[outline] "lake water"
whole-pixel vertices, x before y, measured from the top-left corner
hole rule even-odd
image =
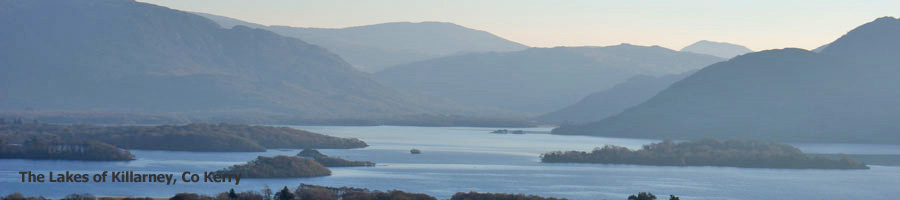
[[[106,196],[142,196],[167,197],[180,192],[215,194],[233,188],[237,191],[258,190],[267,185],[275,189],[285,186],[293,188],[302,183],[330,186],[345,186],[384,190],[395,189],[429,194],[445,199],[457,192],[477,191],[486,192],[523,193],[577,199],[625,199],[629,194],[646,191],[663,196],[674,194],[685,199],[892,199],[900,197],[900,166],[871,166],[871,170],[822,170],[750,169],[726,167],[673,167],[584,164],[540,164],[538,154],[554,150],[588,150],[607,144],[637,148],[655,140],[645,140],[540,134],[491,134],[489,128],[437,127],[398,127],[394,126],[354,127],[306,126],[297,128],[336,136],[360,138],[370,144],[368,148],[345,150],[322,150],[323,153],[352,160],[367,160],[379,163],[374,167],[330,168],[334,174],[328,177],[277,179],[242,179],[239,185],[224,183],[184,183],[180,181],[175,185],[154,183],[21,183],[19,171],[31,171],[45,174],[49,171],[97,174],[106,171],[135,171],[139,173],[172,173],[177,178],[185,171],[196,173],[216,170],[251,160],[260,155],[295,155],[299,150],[272,150],[256,153],[211,153],[132,150],[138,160],[123,162],[44,161],[14,159],[0,160],[0,195],[18,192],[28,195],[43,195],[49,197],[59,197],[73,193],[89,193]],[[900,145],[795,144],[805,151],[815,153],[900,154]],[[408,152],[412,147],[422,150],[423,154],[413,155]],[[532,128],[528,131],[549,131],[549,128]]]

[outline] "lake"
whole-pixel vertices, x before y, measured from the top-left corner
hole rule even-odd
[[[295,188],[301,183],[331,186],[345,186],[384,190],[396,189],[411,192],[426,193],[445,200],[455,193],[472,191],[487,192],[521,193],[577,199],[624,199],[630,194],[646,191],[662,196],[674,194],[685,199],[884,199],[900,197],[900,166],[886,166],[870,165],[871,170],[808,170],[786,169],[751,169],[727,167],[675,167],[587,164],[547,164],[539,162],[539,153],[556,150],[588,150],[608,144],[637,148],[644,144],[658,141],[650,140],[540,134],[491,134],[492,128],[374,126],[370,127],[311,126],[296,126],[296,128],[342,137],[356,137],[365,141],[371,146],[363,149],[339,150],[322,150],[324,154],[354,160],[366,160],[378,163],[376,167],[331,168],[333,175],[328,177],[277,179],[242,179],[238,186],[231,183],[184,183],[180,181],[175,185],[159,183],[22,183],[18,171],[29,171],[46,174],[46,171],[96,174],[105,171],[134,171],[138,173],[172,173],[178,179],[184,171],[199,173],[216,170],[251,160],[260,155],[294,155],[300,150],[270,150],[266,152],[240,153],[223,153],[131,150],[138,160],[123,162],[47,161],[12,159],[0,160],[0,196],[18,191],[28,196],[39,195],[58,197],[73,193],[89,193],[105,196],[141,196],[168,197],[180,192],[215,194],[233,188],[237,191],[258,190],[267,185],[276,190],[284,186]],[[794,144],[805,151],[812,153],[900,154],[900,145],[822,144]],[[526,131],[548,132],[551,128],[527,128]],[[412,147],[422,150],[422,154],[415,155],[408,153]]]

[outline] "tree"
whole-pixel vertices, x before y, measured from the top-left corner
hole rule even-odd
[[[680,200],[680,198],[674,195],[670,195],[670,196],[669,200]]]
[[[233,188],[231,189],[230,190],[228,194],[228,196],[230,199],[234,199],[237,198],[237,194],[235,192]]]
[[[85,193],[86,194],[72,194],[68,195],[61,199],[62,200],[96,200],[96,198],[94,195]]]
[[[264,200],[272,200],[272,191],[268,185],[266,184],[262,190],[262,192],[264,195]]]
[[[284,188],[275,194],[275,199],[278,200],[293,200],[294,198],[294,196],[292,192],[285,186]]]
[[[641,192],[637,195],[633,195],[633,194],[628,197],[628,200],[656,200],[657,198],[656,196],[651,193],[647,192]]]
[[[309,188],[311,189],[306,189],[301,191],[297,194],[300,198],[302,200],[335,200],[337,199],[333,193],[327,189],[323,188]]]

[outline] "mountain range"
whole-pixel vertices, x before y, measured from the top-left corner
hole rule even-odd
[[[610,116],[620,113],[626,109],[639,104],[651,98],[661,91],[669,86],[673,83],[682,79],[695,72],[695,70],[679,74],[659,76],[639,75],[633,77],[606,90],[593,93],[574,104],[553,112],[541,115],[536,118],[539,122],[557,124],[577,124],[598,121]]]
[[[451,23],[439,22],[397,22],[342,28],[309,28],[282,26],[267,26],[243,21],[226,17],[203,13],[196,13],[216,22],[225,28],[230,28],[238,25],[268,30],[286,36],[298,38],[313,44],[321,46],[339,55],[349,63],[361,70],[369,72],[376,72],[395,65],[404,64],[445,56],[476,52],[502,52],[524,50],[527,46],[502,38],[488,32],[472,29]]]
[[[711,65],[674,84],[647,101],[609,118],[588,124],[563,126],[553,130],[553,134],[577,134],[615,137],[689,139],[709,137],[720,138],[748,138],[797,142],[876,143],[900,144],[900,105],[900,68],[900,36],[900,19],[884,17],[858,27],[828,45],[819,53],[794,48],[770,50],[742,55],[727,61]]]
[[[680,52],[657,46],[639,46],[624,44],[615,46],[599,47],[575,47],[533,48],[521,51],[507,52],[474,53],[437,58],[393,67],[374,74],[377,80],[398,89],[447,99],[466,105],[503,109],[533,115],[541,114],[559,109],[572,104],[591,93],[607,89],[636,75],[651,75],[655,76],[680,73],[701,68],[723,59],[717,57],[686,52]]]
[[[735,44],[722,42],[717,42],[705,40],[701,40],[683,48],[679,51],[697,53],[711,55],[716,56],[722,58],[729,59],[739,55],[742,55],[753,51],[743,46]]]
[[[357,70],[338,56],[319,46],[264,30],[238,26],[226,29],[206,18],[190,13],[139,2],[114,0],[81,0],[65,1],[35,0],[31,1],[0,1],[0,26],[5,27],[0,33],[0,58],[2,63],[0,85],[0,110],[20,110],[24,108],[44,110],[151,113],[170,112],[217,115],[226,114],[241,116],[257,113],[274,114],[304,118],[387,118],[404,115],[451,114],[460,109],[440,100],[426,98],[401,92],[374,81],[369,74]]]

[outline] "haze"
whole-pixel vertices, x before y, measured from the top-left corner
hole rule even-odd
[[[754,50],[760,50],[789,47],[812,49],[836,39],[854,27],[878,17],[896,15],[900,7],[900,1],[882,0],[842,1],[816,1],[812,0],[792,1],[765,0],[757,1],[711,1],[699,0],[658,2],[654,1],[524,1],[514,0],[480,1],[475,0],[441,1],[400,0],[392,1],[305,1],[275,0],[262,3],[254,1],[226,0],[140,0],[181,10],[210,13],[268,25],[282,25],[304,27],[337,28],[400,21],[436,21],[449,22],[480,30],[484,30],[523,44],[536,47],[571,46],[603,46],[625,43],[644,45],[658,45],[669,48],[678,49],[699,40],[725,41],[742,44]]]

